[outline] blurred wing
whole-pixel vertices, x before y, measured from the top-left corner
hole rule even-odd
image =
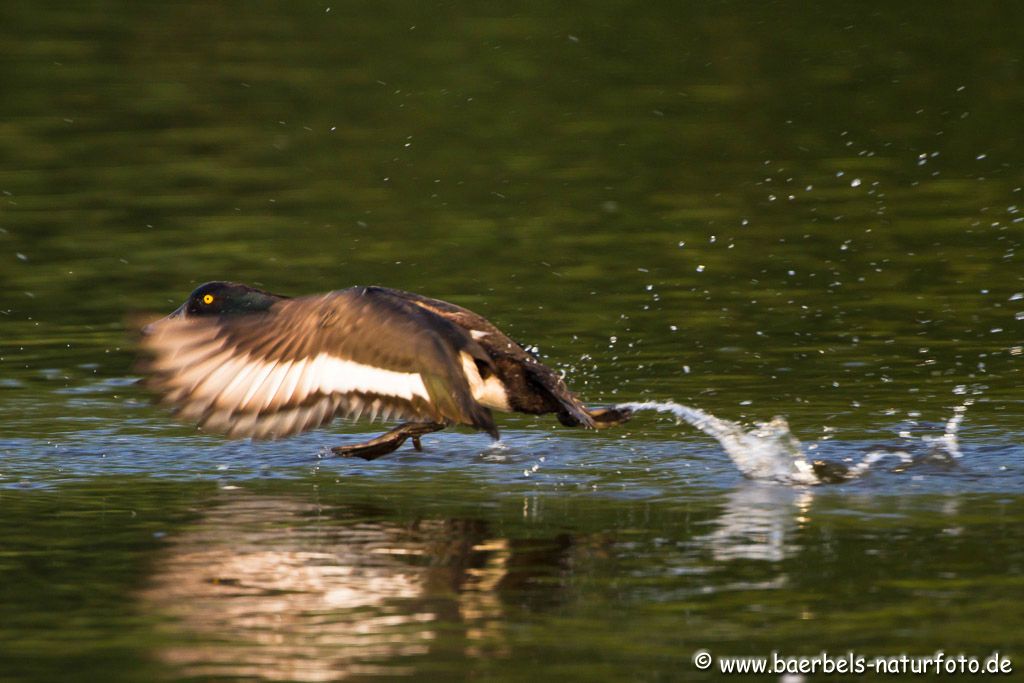
[[[443,319],[375,288],[355,288],[320,296],[283,300],[265,312],[235,316],[165,319],[146,327],[141,347],[150,360],[143,364],[148,386],[176,408],[182,418],[197,421],[202,427],[235,437],[276,438],[315,428],[340,415],[461,423],[496,433],[491,413],[474,399],[463,370],[464,361],[487,356],[465,331]]]

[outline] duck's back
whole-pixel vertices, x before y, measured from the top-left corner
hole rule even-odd
[[[561,422],[569,426],[594,426],[593,420],[582,404],[568,389],[559,375],[540,361],[484,317],[466,308],[444,301],[405,291],[379,287],[371,287],[367,289],[407,301],[440,317],[467,331],[471,336],[487,353],[493,363],[508,404],[504,409],[531,414],[556,413]]]

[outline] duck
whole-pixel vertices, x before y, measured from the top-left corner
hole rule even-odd
[[[236,282],[212,281],[198,286],[176,310],[142,329],[139,364],[145,385],[181,419],[196,423],[201,430],[221,433],[230,438],[278,439],[320,427],[338,417],[399,422],[393,429],[368,441],[331,448],[334,455],[371,460],[395,451],[410,438],[416,450],[422,450],[420,436],[457,425],[485,432],[495,441],[500,438],[493,411],[538,415],[553,414],[563,426],[598,429],[620,425],[632,416],[627,408],[588,408],[570,391],[558,373],[479,314],[455,304],[409,292],[377,286],[357,286],[319,294],[291,297]]]

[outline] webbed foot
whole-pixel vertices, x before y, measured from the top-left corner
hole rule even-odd
[[[628,408],[603,408],[601,409],[588,409],[588,413],[593,420],[596,429],[602,429],[621,425],[630,420],[633,415],[633,411]]]
[[[388,432],[366,442],[350,445],[335,447],[331,449],[334,454],[341,457],[358,457],[370,461],[392,452],[398,448],[410,437],[413,441],[413,445],[416,450],[423,450],[419,439],[422,435],[444,429],[446,425],[439,423],[406,423],[396,427]]]

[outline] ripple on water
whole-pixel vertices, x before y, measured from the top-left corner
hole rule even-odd
[[[799,486],[821,484],[820,461],[837,467],[842,474],[831,479],[846,486],[899,492],[909,490],[948,490],[966,482],[983,490],[1011,490],[1022,485],[1022,473],[1012,464],[1021,450],[1012,439],[989,439],[980,444],[962,443],[959,435],[966,416],[966,404],[958,408],[938,433],[916,434],[899,424],[900,436],[881,442],[837,439],[832,432],[805,447],[781,418],[749,428],[696,409],[669,402],[627,404],[633,409],[666,412],[714,437],[716,444],[692,432],[635,418],[622,428],[594,433],[547,428],[503,429],[503,439],[497,443],[480,434],[451,431],[424,438],[424,452],[405,449],[373,462],[327,456],[327,447],[362,436],[321,430],[274,442],[229,441],[154,422],[143,415],[127,417],[117,426],[80,415],[63,419],[61,432],[46,438],[25,437],[0,440],[0,486],[44,486],[98,475],[145,474],[163,478],[242,480],[253,478],[306,476],[312,472],[344,477],[424,478],[436,472],[458,472],[511,491],[575,492],[654,499],[687,495],[693,487],[732,488],[746,478]]]

